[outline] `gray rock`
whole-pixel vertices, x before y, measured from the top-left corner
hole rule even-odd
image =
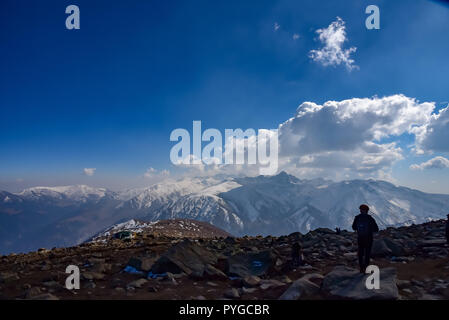
[[[127,286],[127,287],[140,288],[149,281],[143,278],[130,282]]]
[[[319,274],[309,274],[293,282],[290,286],[279,298],[279,300],[293,300],[304,299],[309,296],[317,294],[320,291],[320,287],[310,280],[314,278],[322,279],[324,277]]]
[[[139,270],[147,272],[150,271],[153,265],[156,261],[158,257],[144,257],[136,258],[138,257],[133,257],[128,261],[127,265],[131,266]]]
[[[399,278],[396,282],[397,286],[401,289],[410,287],[411,286],[411,282],[407,280],[399,280]]]
[[[95,272],[83,272],[82,275],[83,278],[89,280],[100,280],[104,279],[105,275],[101,273]]]
[[[31,299],[42,294],[42,293],[39,287],[33,287],[29,289],[28,289],[25,294],[25,298],[27,299]]]
[[[91,281],[86,282],[85,285],[84,283],[82,287],[86,289],[95,289],[96,287],[96,286],[95,282]]]
[[[62,287],[61,284],[55,281],[47,281],[42,283],[45,287],[52,288],[58,288]]]
[[[239,299],[240,297],[240,295],[237,289],[236,288],[232,288],[230,289],[224,293],[224,297],[226,298],[233,299]]]
[[[446,239],[442,238],[438,239],[423,240],[419,242],[419,246],[426,247],[443,247],[445,246],[447,242]]]
[[[371,254],[374,257],[382,257],[387,256],[392,254],[392,250],[388,247],[384,239],[375,239],[373,243]]]
[[[13,272],[1,272],[0,275],[0,283],[10,283],[19,280],[20,278],[17,273]]]
[[[393,268],[388,268],[380,269],[380,289],[373,289],[371,290],[366,288],[366,280],[369,275],[361,274],[357,270],[349,268],[345,266],[336,266],[331,272],[327,274],[323,281],[321,289],[327,295],[333,298],[348,299],[370,299],[395,300],[399,298],[398,289],[396,283],[396,270]]]
[[[186,239],[186,240],[174,245],[157,260],[152,267],[151,271],[156,274],[170,272],[175,274],[184,272],[188,275],[194,274],[198,276],[204,274],[207,264],[213,265],[217,263],[217,258],[215,254],[192,241]]]
[[[45,294],[38,295],[31,298],[33,300],[59,300],[59,298],[55,296],[54,295],[49,293],[45,293]]]
[[[257,288],[250,288],[242,287],[241,290],[241,294],[250,294],[255,292],[256,290],[257,292]]]
[[[261,279],[259,277],[250,275],[252,276],[248,276],[244,278],[243,279],[243,285],[247,287],[255,287],[259,285],[261,281]]]
[[[223,280],[227,279],[227,277],[225,273],[220,270],[209,264],[207,264],[204,270],[203,276],[209,278],[207,279],[212,279]]]
[[[269,279],[271,280],[261,280],[260,284],[260,288],[263,290],[270,289],[268,288],[273,288],[282,286],[286,285],[282,282],[274,279]]]
[[[383,240],[385,244],[390,250],[392,255],[396,256],[400,256],[405,254],[405,252],[403,244],[398,241],[393,240],[389,238],[388,238],[383,239]]]

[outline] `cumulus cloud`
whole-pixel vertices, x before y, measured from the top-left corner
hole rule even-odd
[[[294,39],[292,40],[296,40],[300,38],[300,35],[296,33],[294,34],[293,34],[292,38]]]
[[[421,154],[425,152],[449,152],[449,106],[446,107],[435,114],[432,114],[426,126],[422,128],[416,133],[417,137],[417,152]]]
[[[96,168],[85,168],[84,167],[83,172],[86,176],[93,176],[96,170]]]
[[[440,169],[449,168],[449,160],[441,156],[438,156],[420,164],[411,164],[410,169],[414,170],[435,169]]]
[[[321,105],[311,102],[304,102],[298,108],[295,116],[280,125],[279,130],[280,155],[283,160],[285,170],[305,177],[320,176],[337,179],[344,178],[365,177],[383,178],[387,177],[393,164],[397,161],[403,159],[403,150],[397,145],[401,135],[406,134],[412,135],[424,129],[431,117],[435,104],[426,102],[420,103],[414,99],[401,95],[395,95],[387,97],[356,98],[339,101],[328,101]]]
[[[345,65],[348,70],[352,70],[359,67],[354,64],[355,62],[350,55],[358,49],[355,47],[351,47],[347,49],[342,48],[344,44],[347,40],[345,22],[338,16],[337,20],[333,22],[326,28],[316,30],[316,32],[319,36],[319,40],[323,45],[322,49],[315,50],[311,50],[309,54],[310,58],[324,66],[334,66],[342,64]]]
[[[217,174],[232,175],[246,175],[273,174],[268,172],[276,173],[278,162],[277,152],[278,148],[277,139],[277,130],[273,130],[261,129],[257,130],[249,129],[245,131],[237,132],[240,129],[236,129],[232,135],[225,137],[223,146],[217,148],[218,153],[213,156],[203,153],[200,158],[192,154],[183,157],[172,163],[178,168],[182,168],[191,175],[200,176],[212,176]]]

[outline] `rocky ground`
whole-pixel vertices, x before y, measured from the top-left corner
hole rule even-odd
[[[318,229],[303,235],[299,233],[278,237],[248,237],[238,238],[215,236],[210,232],[203,238],[201,227],[196,234],[189,233],[189,237],[169,237],[160,233],[140,232],[131,240],[104,239],[69,248],[42,249],[26,254],[14,254],[0,257],[0,298],[6,299],[250,299],[449,299],[449,252],[444,236],[444,220],[417,225],[383,230],[376,236],[372,263],[380,267],[380,290],[368,290],[365,286],[366,275],[362,275],[357,271],[356,234],[342,230],[340,234],[328,229]],[[81,288],[77,290],[65,290],[66,268],[69,264],[79,266],[81,273]],[[297,241],[302,243],[306,264],[296,268],[291,264],[291,245]]]

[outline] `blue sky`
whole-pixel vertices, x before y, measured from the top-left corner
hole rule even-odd
[[[294,115],[298,106],[307,100],[320,105],[328,101],[389,96],[400,94],[421,102],[435,102],[434,114],[448,105],[449,7],[439,2],[419,0],[373,1],[354,0],[334,1],[116,1],[48,1],[3,0],[0,4],[0,37],[2,45],[0,52],[0,189],[16,191],[29,186],[81,183],[118,188],[150,183],[143,177],[148,168],[173,170],[168,156],[173,143],[169,141],[170,132],[176,128],[192,129],[192,120],[201,120],[205,128],[276,128]],[[449,188],[449,168],[411,170],[409,165],[420,164],[437,156],[449,157],[445,145],[417,154],[408,147],[415,142],[415,136],[405,135],[391,137],[402,150],[402,159],[391,162],[390,178],[398,183],[428,191],[446,193]],[[324,66],[310,58],[310,51],[322,47],[315,30],[328,27],[338,16],[345,22],[346,39],[343,48],[358,48],[350,55],[358,69],[350,71],[343,65]],[[71,4],[79,5],[81,13],[81,30],[65,29],[65,7]],[[371,3],[380,7],[381,30],[365,29],[365,7]],[[83,168],[97,168],[92,176],[84,174]]]

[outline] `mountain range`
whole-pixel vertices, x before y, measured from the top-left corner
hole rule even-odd
[[[298,231],[303,233],[321,227],[349,229],[361,203],[369,204],[373,216],[381,228],[419,223],[444,218],[448,211],[449,195],[427,193],[377,180],[353,180],[337,182],[321,179],[305,180],[282,172],[277,175],[233,178],[220,176],[169,180],[143,188],[115,192],[102,188],[94,188],[84,185],[57,187],[37,187],[26,189],[19,193],[0,191],[0,253],[25,252],[44,247],[48,248],[80,244],[97,234],[114,226],[132,219],[147,221],[156,221],[170,219],[190,219],[208,222],[236,236],[249,235],[281,235]]]

